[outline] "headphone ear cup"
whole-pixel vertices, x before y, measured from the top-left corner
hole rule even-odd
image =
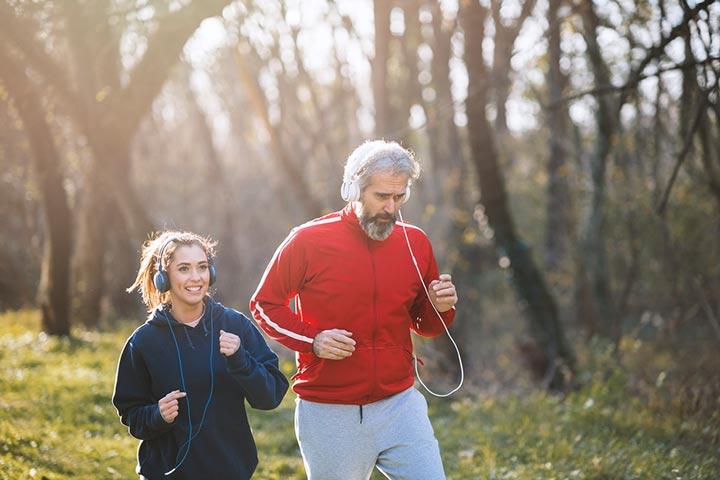
[[[341,186],[340,192],[341,194],[341,198],[345,201],[350,201],[349,198],[350,200],[349,190],[350,182],[348,182],[344,181]]]
[[[360,192],[359,186],[357,181],[344,181],[341,187],[341,196],[343,200],[348,202],[353,201],[358,201],[360,198]]]
[[[170,284],[168,276],[166,272],[162,270],[155,272],[153,279],[153,283],[157,290],[161,293],[166,293],[170,288]]]
[[[405,194],[403,198],[403,203],[406,203],[409,199],[411,194],[411,190],[410,185],[407,185],[406,187]]]
[[[215,282],[217,278],[217,273],[216,268],[214,264],[210,264],[209,269],[209,286],[212,286]]]
[[[360,189],[359,185],[357,181],[354,181],[350,183],[349,188],[349,201],[359,201],[360,199]]]

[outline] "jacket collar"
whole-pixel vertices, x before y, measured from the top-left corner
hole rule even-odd
[[[348,203],[340,212],[342,220],[354,233],[361,235],[366,240],[371,243],[381,243],[390,239],[392,235],[385,240],[381,241],[375,240],[369,237],[365,231],[361,228],[360,222],[351,203]],[[393,234],[395,233],[397,222],[393,227]]]
[[[361,226],[358,218],[353,207],[352,203],[349,203],[340,211],[342,220],[353,232],[363,236],[370,239],[364,231]]]

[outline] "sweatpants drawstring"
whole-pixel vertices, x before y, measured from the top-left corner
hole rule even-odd
[[[363,420],[363,404],[359,405],[360,422],[362,425]]]

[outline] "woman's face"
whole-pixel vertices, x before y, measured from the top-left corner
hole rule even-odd
[[[209,263],[204,250],[199,245],[180,245],[175,251],[167,271],[171,285],[170,294],[173,306],[195,307],[202,301],[209,288]]]

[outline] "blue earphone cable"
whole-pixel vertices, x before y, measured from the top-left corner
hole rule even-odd
[[[178,358],[179,370],[182,390],[187,394],[185,395],[187,409],[189,433],[187,439],[179,448],[178,454],[176,456],[176,462],[184,446],[188,445],[183,455],[179,462],[170,470],[163,475],[167,476],[170,475],[178,469],[185,460],[190,450],[192,440],[198,435],[203,425],[207,411],[213,396],[214,388],[213,351],[213,336],[214,338],[213,323],[212,306],[208,304],[210,319],[210,346],[209,365],[211,376],[211,384],[209,396],[204,407],[200,423],[195,433],[193,433],[189,396],[185,382],[182,360],[178,342],[173,330],[172,325],[166,311],[163,308],[163,314],[168,324],[169,329],[175,345]]]

